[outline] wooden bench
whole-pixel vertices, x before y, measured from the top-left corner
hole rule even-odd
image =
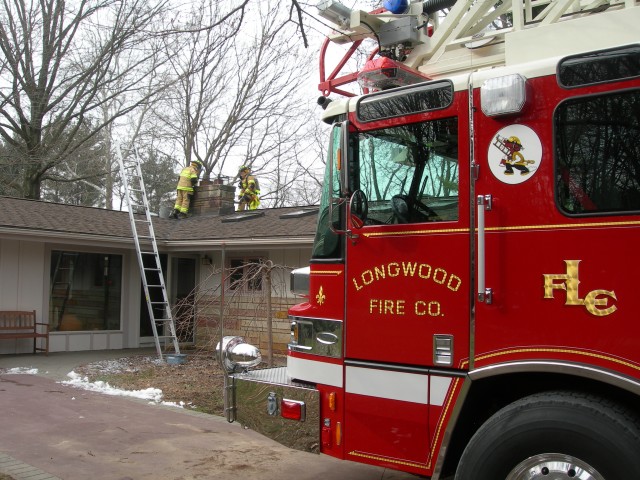
[[[34,338],[34,348],[33,353],[40,351],[44,351],[48,356],[49,346],[49,324],[36,322],[36,310],[31,311],[0,311],[0,340],[9,339],[15,339]],[[44,348],[37,346],[37,338],[44,338]]]

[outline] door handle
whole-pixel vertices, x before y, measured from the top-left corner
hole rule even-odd
[[[491,288],[486,288],[485,281],[485,211],[490,211],[492,207],[492,195],[477,195],[477,233],[478,237],[477,246],[477,300],[486,304],[492,304],[492,292]]]

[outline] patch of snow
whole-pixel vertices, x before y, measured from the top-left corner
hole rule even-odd
[[[83,377],[72,371],[66,375],[71,379],[60,383],[85,390],[102,393],[109,395],[131,397],[149,400],[153,403],[161,403],[163,394],[161,389],[153,388],[149,388],[141,390],[124,390],[109,386],[108,382],[99,381],[93,382],[89,382],[88,377]]]
[[[38,369],[36,368],[22,367],[14,367],[16,368],[12,368],[5,371],[4,374],[22,374],[37,375],[38,373]]]
[[[100,374],[134,373],[139,371],[143,368],[146,368],[150,365],[158,365],[163,363],[156,357],[147,357],[149,356],[135,359],[124,357],[124,358],[104,360],[92,363],[86,367],[91,373]]]
[[[170,406],[178,408],[184,408],[185,402],[183,401],[178,402],[180,403],[163,401],[163,402],[160,403],[165,406]]]

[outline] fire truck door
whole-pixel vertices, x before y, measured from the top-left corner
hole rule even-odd
[[[429,448],[456,370],[464,367],[469,352],[470,274],[469,180],[466,133],[467,106],[464,100],[435,116],[431,115],[422,122],[350,133],[349,139],[350,157],[353,161],[351,183],[356,190],[349,210],[363,226],[351,229],[352,238],[347,240],[345,351],[346,423],[345,450],[382,458],[393,458],[416,465],[417,473],[427,473]]]

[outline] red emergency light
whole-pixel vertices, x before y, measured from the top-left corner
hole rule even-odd
[[[282,398],[280,406],[281,415],[283,418],[290,419],[300,421],[305,421],[306,417],[306,406],[304,402],[295,400],[286,399]]]
[[[363,89],[378,90],[382,90],[424,82],[431,79],[424,76],[417,71],[387,57],[379,57],[367,61],[364,67],[358,74],[357,78],[360,85]]]

